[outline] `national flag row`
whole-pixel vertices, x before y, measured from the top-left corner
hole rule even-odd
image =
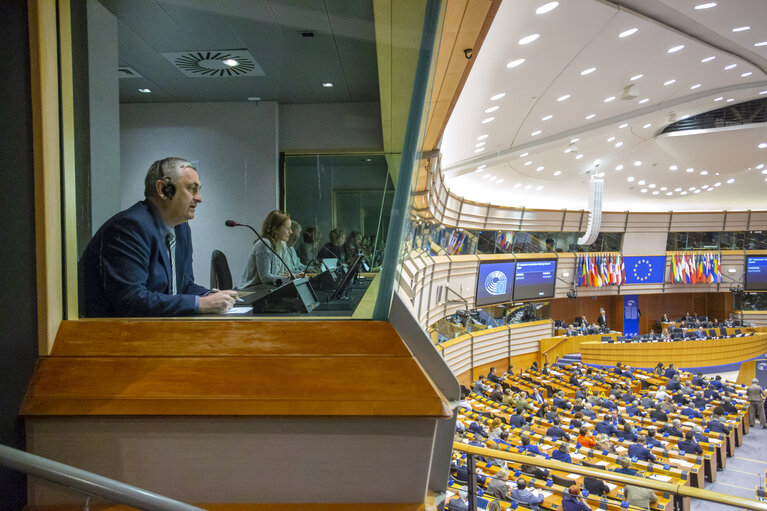
[[[514,233],[510,231],[500,231],[496,237],[496,243],[503,251],[510,252],[512,248],[513,241],[513,237]]]
[[[685,253],[675,254],[671,256],[671,270],[669,274],[668,282],[675,283],[691,284],[708,283],[717,283],[721,282],[721,264],[718,252],[693,252],[691,253]]]
[[[578,275],[578,285],[584,287],[601,287],[613,285],[623,285],[626,281],[626,275],[623,257],[619,254],[613,254],[585,255],[579,255],[576,264]]]

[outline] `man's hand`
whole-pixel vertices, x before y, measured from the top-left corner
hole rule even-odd
[[[236,301],[238,294],[236,291],[230,290],[218,291],[211,293],[206,296],[201,296],[199,299],[199,305],[200,313],[222,313],[232,308]]]

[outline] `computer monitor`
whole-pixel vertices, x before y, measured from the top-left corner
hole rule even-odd
[[[492,261],[480,262],[475,297],[475,306],[479,307],[510,302],[512,297],[514,278],[515,264],[515,260],[503,260],[501,261]]]
[[[514,276],[514,291],[513,296],[515,301],[522,300],[535,300],[540,299],[553,298],[555,293],[557,259],[538,259],[536,260],[517,260],[516,268]]]
[[[744,289],[746,291],[767,291],[767,256],[746,256],[746,263],[745,282]]]
[[[341,298],[359,273],[361,264],[364,259],[364,257],[361,253],[348,268],[347,272],[340,281],[336,289],[331,296],[332,299],[337,299]]]

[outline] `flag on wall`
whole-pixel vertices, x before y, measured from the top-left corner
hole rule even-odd
[[[620,285],[625,282],[625,273],[622,256],[618,253],[601,253],[603,254],[583,255],[578,255],[576,262],[577,280],[578,287],[602,287],[614,285]]]
[[[710,251],[708,252],[693,252],[677,253],[672,256],[672,266],[669,275],[669,282],[682,284],[696,284],[717,283],[721,283],[721,265],[719,253]]]

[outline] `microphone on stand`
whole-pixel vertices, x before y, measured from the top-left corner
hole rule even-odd
[[[239,226],[246,227],[253,231],[259,240],[280,260],[287,270],[290,275],[291,279],[295,280],[295,276],[292,272],[289,267],[278,253],[272,248],[270,243],[267,243],[253,227],[249,225],[239,223],[233,220],[226,220],[224,224],[228,227],[237,227]],[[280,283],[274,282],[279,287],[281,284],[281,280]]]

